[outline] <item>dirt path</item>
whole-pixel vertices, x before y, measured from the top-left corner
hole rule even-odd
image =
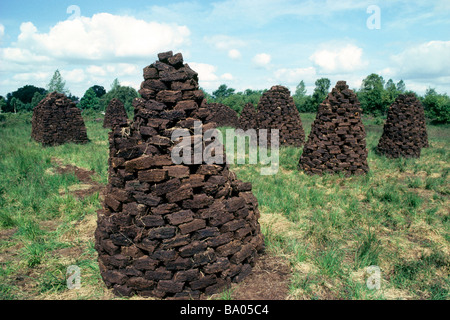
[[[73,174],[80,180],[81,184],[76,185],[75,187],[69,188],[69,191],[78,198],[82,198],[91,194],[98,192],[101,194],[105,186],[103,184],[99,183],[92,179],[92,176],[96,174],[96,172],[91,170],[87,170],[73,165],[67,165],[63,164],[62,160],[56,158],[52,158],[52,162],[57,166],[54,169],[56,173],[61,174]]]

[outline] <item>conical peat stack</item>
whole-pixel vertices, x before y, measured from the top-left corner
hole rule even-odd
[[[206,123],[212,123],[212,122],[216,123],[217,127],[230,127],[237,128],[239,124],[238,114],[233,110],[229,107],[223,104],[219,103],[207,103],[203,106],[208,109],[209,114],[206,119]]]
[[[247,103],[244,107],[239,118],[239,128],[244,130],[253,129],[258,129],[257,126],[257,118],[256,120],[257,114],[256,109],[252,103]]]
[[[158,55],[159,60],[144,69],[144,80],[140,92],[142,97],[134,101],[135,117],[130,127],[116,128],[109,134],[110,147],[109,178],[104,203],[104,209],[98,212],[98,224],[95,234],[100,270],[103,280],[116,294],[128,296],[135,294],[163,298],[199,298],[204,294],[209,295],[231,282],[238,282],[250,273],[258,252],[263,250],[264,244],[258,221],[259,215],[257,200],[251,191],[251,184],[239,181],[226,164],[207,164],[203,161],[178,164],[173,163],[172,150],[180,145],[170,139],[174,130],[184,128],[195,133],[195,114],[203,100],[203,93],[198,87],[197,73],[184,63],[182,55],[166,52]],[[187,140],[194,144],[197,137],[204,138],[202,133]],[[223,145],[216,149],[216,154],[224,154]]]
[[[113,128],[116,126],[126,126],[128,121],[128,117],[123,102],[115,98],[110,101],[105,111],[105,116],[103,124],[103,128]]]
[[[274,86],[263,94],[258,104],[257,121],[258,129],[268,129],[268,147],[270,144],[270,129],[279,129],[279,142],[281,146],[286,146],[301,147],[304,143],[305,135],[299,113],[291,96],[288,88],[279,85]]]
[[[345,172],[347,174],[363,174],[368,172],[367,152],[365,137],[365,129],[361,120],[361,107],[355,93],[349,89],[345,81],[338,81],[336,86],[321,105],[319,106],[315,121],[313,122],[311,132],[305,145],[299,163],[299,168],[304,170],[308,174],[315,174]]]
[[[401,157],[410,158],[420,158],[421,147],[428,147],[428,141],[423,107],[414,94],[408,94],[406,95],[399,95],[394,103],[389,108],[386,122],[384,126],[383,133],[377,147],[377,152],[390,158],[397,158]]]
[[[41,143],[45,146],[53,146],[71,142],[81,144],[89,142],[84,121],[81,115],[81,110],[76,107],[75,103],[63,94],[55,92],[50,93],[33,109],[31,137],[36,141]]]

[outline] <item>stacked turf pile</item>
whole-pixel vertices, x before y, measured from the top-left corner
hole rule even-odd
[[[428,141],[423,107],[414,94],[399,95],[396,100],[389,109],[386,122],[384,126],[384,130],[377,147],[377,152],[391,158],[405,157],[406,158],[420,158],[421,147],[428,147]]]
[[[128,122],[128,117],[123,103],[118,99],[115,98],[111,100],[106,109],[105,114],[103,125],[104,128],[113,128],[116,126],[126,126]]]
[[[239,128],[244,130],[253,129],[258,129],[257,126],[257,121],[256,116],[257,118],[257,113],[255,108],[252,103],[247,103],[244,107],[239,118]]]
[[[257,121],[258,129],[268,129],[268,145],[270,145],[270,129],[279,129],[279,142],[281,146],[287,146],[300,147],[304,144],[305,136],[299,113],[291,96],[288,88],[281,86],[273,86],[270,90],[265,92],[262,96],[258,104]]]
[[[226,164],[173,164],[171,150],[179,144],[170,138],[174,128],[186,128],[194,133],[194,119],[191,115],[196,114],[204,97],[198,86],[197,73],[184,63],[182,55],[166,52],[158,55],[159,60],[144,69],[144,80],[140,93],[143,98],[134,100],[135,117],[131,127],[115,128],[110,134],[109,180],[105,194],[104,209],[98,212],[98,225],[95,235],[100,269],[103,280],[116,294],[128,296],[135,294],[163,298],[199,298],[213,293],[231,282],[238,282],[250,273],[258,252],[263,249],[263,239],[258,221],[259,213],[257,200],[251,191],[251,184],[237,180]],[[218,153],[223,152],[222,144]]]
[[[299,167],[309,174],[315,174],[343,172],[347,174],[363,174],[368,172],[367,153],[365,137],[365,129],[361,120],[361,109],[360,104],[354,92],[348,88],[345,81],[339,81],[336,86],[321,105],[319,106],[315,121],[313,122],[311,132],[303,150],[303,153],[300,159]]]
[[[75,103],[63,94],[55,92],[51,92],[33,109],[32,124],[32,130],[31,137],[45,146],[53,146],[71,142],[74,143],[88,143],[88,139],[85,125],[81,114],[81,110],[76,107]]]
[[[202,106],[208,110],[208,115],[206,119],[206,123],[215,123],[219,127],[230,127],[237,128],[239,125],[239,121],[238,114],[233,110],[227,106],[223,104],[219,103],[204,103]]]

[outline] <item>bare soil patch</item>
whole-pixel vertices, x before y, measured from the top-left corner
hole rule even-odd
[[[232,298],[235,300],[286,300],[289,293],[289,285],[292,272],[286,260],[280,257],[273,256],[267,253],[259,257],[251,274],[234,288],[232,286]]]
[[[92,177],[97,173],[95,171],[89,170],[82,168],[69,164],[63,164],[61,160],[56,158],[52,158],[52,162],[56,164],[55,172],[59,174],[74,174],[81,183],[78,187],[73,187],[69,189],[70,193],[79,198],[83,198],[84,197],[92,194],[98,192],[102,193],[105,186],[95,181]]]

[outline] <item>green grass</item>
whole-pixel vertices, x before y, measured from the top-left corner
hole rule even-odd
[[[382,133],[382,119],[363,118],[366,127],[370,172],[365,176],[346,177],[340,175],[309,176],[296,169],[303,148],[280,148],[280,167],[277,174],[268,176],[260,175],[261,165],[230,165],[238,178],[253,183],[253,192],[258,199],[261,215],[260,222],[268,252],[286,261],[292,269],[289,291],[289,299],[449,299],[450,205],[450,126],[428,126],[431,148],[423,149],[420,159],[388,159],[373,152]],[[0,127],[0,299],[113,299],[100,277],[93,237],[97,211],[102,204],[98,193],[79,199],[70,194],[69,187],[80,183],[73,174],[54,174],[54,158],[96,172],[95,180],[106,185],[108,153],[107,131],[95,114],[85,118],[90,143],[83,145],[67,144],[62,146],[43,148],[31,139],[31,114],[6,115]],[[71,265],[80,266],[82,276],[82,290],[69,290],[66,286],[66,268]],[[369,290],[366,285],[366,267],[377,264],[381,270],[381,291]],[[307,136],[315,115],[302,113],[301,118]],[[232,288],[219,295],[218,299],[232,299]]]
[[[420,262],[420,255],[426,255],[431,249],[447,256],[450,248],[448,214],[450,207],[448,193],[450,189],[448,174],[450,167],[450,126],[429,127],[430,148],[424,149],[420,159],[390,159],[377,155],[374,151],[382,132],[382,122],[375,119],[365,118],[370,173],[364,176],[346,178],[342,175],[308,176],[296,169],[302,148],[280,148],[280,170],[275,176],[262,176],[258,174],[260,166],[233,165],[232,169],[237,173],[239,179],[252,182],[254,192],[258,199],[262,215],[261,222],[270,225],[263,228],[268,249],[287,258],[294,270],[290,291],[293,298],[317,299],[391,299],[414,298],[427,299],[448,298],[448,283],[449,265]],[[355,275],[361,273],[370,265],[379,265],[382,271],[382,290],[375,292],[367,289],[363,278],[354,279]],[[419,276],[403,281],[403,259],[410,259]],[[303,126],[308,135],[313,118],[302,115]],[[273,227],[274,221],[281,221],[278,228]],[[305,265],[309,271],[304,275]]]
[[[71,261],[76,262],[76,256],[72,257],[61,256],[58,252],[65,250],[84,248],[87,244],[78,239],[76,226],[87,217],[95,217],[95,211],[101,207],[98,193],[81,199],[76,198],[68,192],[68,187],[80,183],[73,174],[55,174],[52,170],[55,165],[52,159],[57,158],[66,164],[72,164],[98,172],[96,179],[100,182],[106,182],[108,148],[107,143],[107,131],[95,122],[87,122],[89,138],[93,141],[85,146],[70,144],[44,149],[30,138],[31,128],[30,124],[31,114],[27,115],[6,115],[6,120],[0,126],[0,202],[0,232],[12,232],[6,236],[0,238],[1,271],[0,276],[2,284],[0,288],[0,298],[9,299],[36,298],[42,295],[59,293],[67,289],[65,283],[65,270]],[[96,264],[95,254],[90,261]],[[61,263],[62,260],[69,260],[65,263]],[[13,280],[24,278],[18,282]]]

